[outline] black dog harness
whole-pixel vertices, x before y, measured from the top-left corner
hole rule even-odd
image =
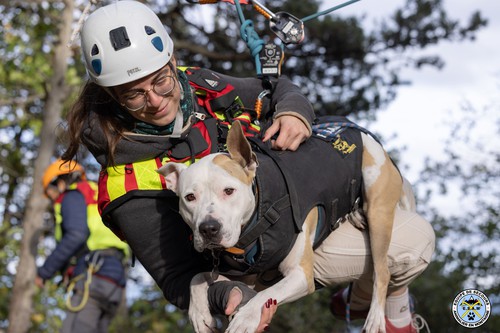
[[[235,247],[244,250],[244,254],[236,254],[225,251],[220,253],[218,272],[229,275],[244,275],[264,272],[276,269],[290,251],[307,215],[314,207],[318,207],[320,216],[314,244],[315,249],[338,225],[341,219],[353,210],[356,200],[361,197],[362,183],[361,171],[362,145],[360,130],[349,126],[340,126],[333,136],[314,136],[302,144],[297,151],[274,151],[257,140],[251,140],[259,164],[255,181],[257,196],[257,206],[252,220],[246,225],[238,242]]]

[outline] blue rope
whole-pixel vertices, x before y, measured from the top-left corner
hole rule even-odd
[[[251,20],[246,20],[241,26],[240,30],[241,38],[246,42],[247,46],[250,50],[251,54],[254,58],[255,63],[256,67],[257,75],[262,74],[261,65],[259,54],[263,47],[265,43],[258,35],[255,31],[253,23]]]
[[[250,50],[251,54],[254,59],[256,70],[258,76],[262,75],[262,68],[259,56],[259,54],[265,44],[264,40],[262,40],[254,29],[254,25],[252,20],[245,20],[245,19],[239,0],[234,0],[235,7],[236,7],[239,18],[241,25],[240,30],[240,34],[242,39]]]

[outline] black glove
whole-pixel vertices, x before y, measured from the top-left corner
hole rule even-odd
[[[230,293],[233,288],[236,288],[240,290],[242,294],[242,300],[240,304],[237,309],[245,304],[253,297],[258,293],[249,287],[245,284],[241,282],[233,281],[220,281],[214,283],[209,287],[208,292],[208,298],[210,310],[212,314],[216,314],[225,315],[225,311],[229,296]]]

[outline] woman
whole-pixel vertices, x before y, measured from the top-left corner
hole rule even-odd
[[[189,304],[189,284],[193,276],[207,267],[206,260],[192,248],[189,230],[177,212],[177,197],[165,188],[164,180],[154,170],[169,160],[191,163],[208,154],[224,148],[225,134],[232,120],[237,119],[246,124],[247,135],[259,135],[259,122],[272,118],[272,123],[263,135],[263,140],[268,142],[276,149],[296,149],[310,134],[314,113],[310,104],[297,87],[284,77],[277,79],[264,89],[261,80],[250,78],[236,78],[205,70],[193,68],[178,69],[173,52],[173,42],[158,18],[148,7],[136,1],[119,1],[94,11],[87,19],[81,31],[82,48],[90,80],[84,87],[68,118],[69,144],[63,158],[68,160],[75,157],[81,144],[85,145],[102,166],[99,182],[99,206],[103,219],[108,226],[128,242],[134,253],[162,290],[167,300],[181,308],[187,308]],[[253,106],[258,97],[267,94],[262,101],[262,115],[244,107]],[[272,94],[262,93],[267,89],[272,90]]]
[[[128,242],[134,253],[162,290],[167,300],[181,308],[189,307],[189,284],[194,274],[211,269],[212,263],[192,248],[190,230],[177,213],[178,200],[171,191],[166,190],[164,179],[154,171],[168,160],[191,163],[212,152],[223,150],[227,131],[232,120],[239,119],[245,126],[247,135],[259,135],[275,149],[295,149],[310,136],[314,113],[309,102],[291,82],[283,77],[263,87],[261,80],[250,78],[235,78],[203,69],[179,68],[173,53],[173,42],[156,15],[144,5],[133,1],[119,1],[97,10],[88,17],[82,29],[82,49],[90,79],[68,116],[69,146],[62,158],[69,160],[74,157],[83,143],[102,166],[99,182],[99,202],[102,218],[109,227]],[[366,234],[345,224],[316,251],[315,277],[320,284],[328,285],[355,280],[350,302],[345,293],[340,293],[333,298],[334,314],[339,317],[345,316],[345,304],[349,303],[354,314],[362,317],[369,306],[371,277],[370,260]],[[389,255],[394,257],[393,283],[388,299],[387,326],[391,332],[413,332],[408,306],[408,284],[426,268],[434,248],[434,235],[428,223],[413,212],[405,211],[396,215],[393,243],[400,240],[406,247],[391,247]],[[209,302],[214,310],[230,315],[241,300],[251,296],[242,285],[217,284],[209,292]],[[264,304],[259,330],[265,330],[276,308],[275,301]],[[261,122],[265,124],[272,118],[272,123],[266,131],[258,126]],[[262,103],[262,109],[250,110],[257,99]],[[414,228],[426,231],[419,234],[407,235]],[[340,259],[343,263],[339,270],[335,270]],[[345,253],[355,253],[355,258],[348,257]]]

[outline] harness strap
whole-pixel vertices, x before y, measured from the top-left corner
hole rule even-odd
[[[289,170],[289,166],[285,164],[276,152],[275,152],[268,146],[261,141],[257,139],[252,138],[248,138],[253,144],[259,148],[261,152],[265,154],[272,159],[281,173],[285,182],[290,199],[291,206],[293,219],[296,229],[297,234],[302,230],[302,223],[301,219],[297,192],[294,183],[291,178]]]
[[[81,274],[73,279],[70,283],[67,290],[66,295],[66,305],[69,311],[78,312],[82,310],[85,306],[87,304],[90,292],[90,285],[92,281],[92,275],[99,271],[103,263],[104,259],[100,257],[99,253],[96,250],[96,255],[92,255],[89,253],[86,258],[88,266],[86,273]],[[84,285],[82,299],[78,305],[73,305],[71,302],[71,298],[75,286],[78,281],[85,277],[86,275],[86,279]]]
[[[257,239],[261,235],[270,227],[276,223],[280,219],[281,211],[291,206],[289,195],[285,195],[271,206],[256,223],[252,224],[248,229],[244,231],[238,242],[235,246],[238,248],[244,249]]]
[[[108,249],[104,249],[96,250],[91,252],[87,255],[88,261],[95,256],[102,257],[114,257],[121,261],[125,258],[125,254],[122,250],[115,248],[106,248]]]

